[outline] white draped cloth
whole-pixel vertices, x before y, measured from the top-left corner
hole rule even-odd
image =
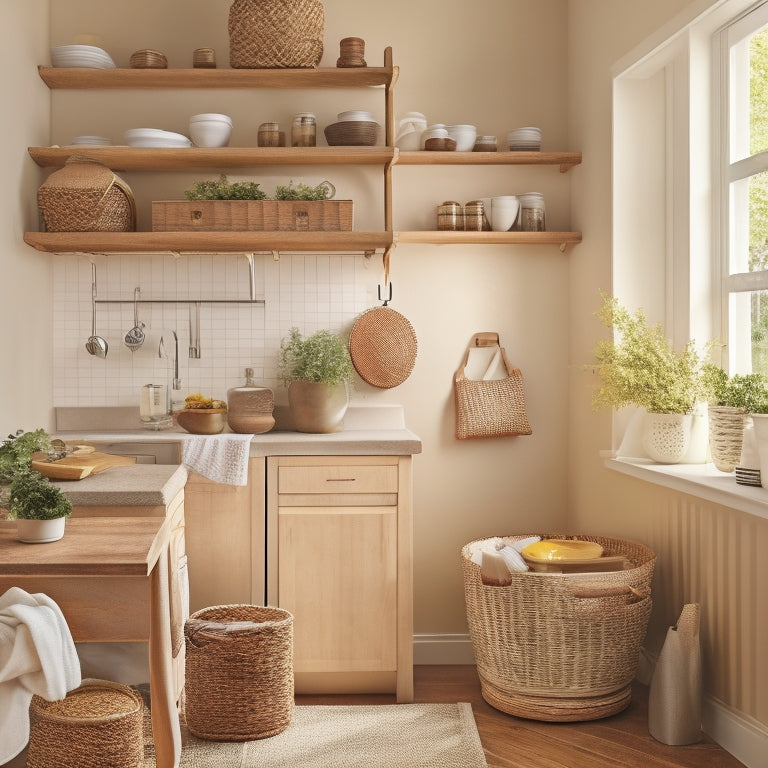
[[[58,605],[45,594],[30,594],[17,587],[12,587],[0,596],[0,764],[10,761],[24,749],[29,739],[29,708],[32,697],[35,693],[48,701],[60,700],[81,683],[81,669],[75,646],[66,621]]]
[[[182,463],[212,481],[226,484],[246,486],[248,482],[248,467],[251,442],[254,436],[249,434],[226,434],[186,437],[182,444]]]

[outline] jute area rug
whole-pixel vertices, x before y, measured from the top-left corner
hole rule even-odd
[[[488,768],[470,705],[466,703],[444,704],[345,705],[300,705],[295,707],[291,723],[287,729],[276,736],[254,741],[234,743],[215,742],[197,739],[183,729],[181,768]],[[153,744],[146,743],[144,768],[155,768]]]

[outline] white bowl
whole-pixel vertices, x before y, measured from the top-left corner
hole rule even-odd
[[[194,145],[198,147],[224,147],[228,145],[231,136],[232,128],[232,124],[221,120],[198,120],[200,121],[190,122],[189,129],[190,136]]]
[[[203,113],[191,116],[190,118],[190,124],[194,122],[207,122],[211,121],[218,122],[222,122],[232,126],[232,119],[228,116],[224,114],[214,113]]]
[[[491,199],[491,227],[493,231],[510,231],[517,221],[520,209],[520,202],[517,196],[498,196]]]
[[[375,122],[372,112],[360,110],[350,110],[338,114],[336,119],[340,122],[349,121],[354,121]]]
[[[448,125],[446,128],[449,138],[456,140],[456,151],[473,151],[477,133],[475,125]]]

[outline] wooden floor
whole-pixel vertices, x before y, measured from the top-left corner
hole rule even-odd
[[[546,723],[516,718],[495,710],[483,700],[474,666],[417,666],[415,670],[415,701],[420,702],[449,702],[466,701],[471,703],[488,764],[492,768],[743,768],[743,764],[707,738],[692,746],[667,746],[656,741],[649,735],[647,725],[647,687],[637,684],[633,690],[633,700],[628,709],[617,715],[597,721],[578,723]],[[392,696],[296,696],[296,703],[390,703]]]

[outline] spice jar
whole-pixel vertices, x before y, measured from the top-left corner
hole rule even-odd
[[[488,135],[489,136],[477,136],[473,149],[474,152],[496,152],[498,148],[497,141],[497,137]]]
[[[292,124],[291,141],[293,147],[312,147],[316,146],[316,119],[314,114],[310,112],[303,112],[294,116]]]
[[[438,231],[459,231],[464,230],[464,214],[463,209],[460,203],[453,201],[447,201],[440,204],[437,209],[437,227]]]
[[[259,126],[257,139],[259,147],[273,147],[284,146],[285,140],[284,134],[279,129],[279,124],[276,122],[266,122]]]
[[[490,229],[485,214],[484,203],[480,200],[475,200],[466,203],[464,207],[464,229],[468,231],[481,231]]]

